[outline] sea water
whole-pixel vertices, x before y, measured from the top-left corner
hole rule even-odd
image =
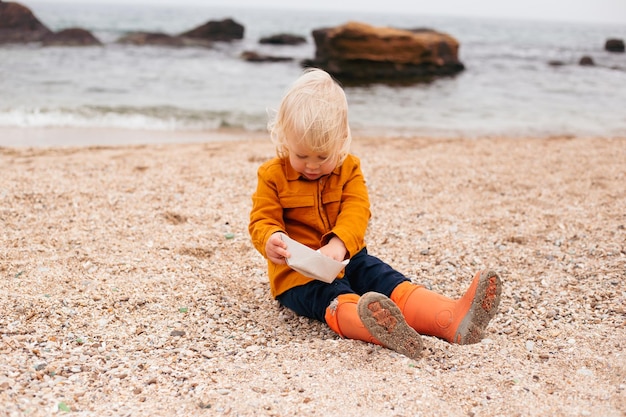
[[[49,4],[25,3],[46,26],[55,31],[76,26],[91,31],[105,45],[96,47],[44,47],[38,44],[0,46],[0,127],[80,127],[201,131],[228,128],[264,131],[270,112],[277,107],[283,93],[302,71],[301,60],[314,57],[315,47],[311,34],[313,29],[336,26],[351,21],[401,28],[430,28],[453,35],[460,43],[460,59],[467,68],[459,75],[405,86],[379,84],[344,87],[349,100],[351,125],[355,131],[386,136],[418,135],[429,136],[548,136],[557,135],[613,137],[626,136],[626,54],[605,52],[603,42],[612,37],[626,39],[626,27],[608,24],[564,23],[364,13],[174,6]],[[115,40],[132,31],[162,32],[175,35],[213,20],[231,18],[245,26],[244,40],[216,43],[210,48],[195,47],[175,48],[170,47],[119,45]],[[280,33],[303,35],[308,42],[297,46],[259,45],[259,38]],[[249,63],[239,57],[245,50],[293,58],[291,62]],[[591,56],[595,66],[578,66],[581,56]]]

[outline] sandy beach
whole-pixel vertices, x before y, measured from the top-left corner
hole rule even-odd
[[[62,414],[88,416],[332,416],[626,416],[626,138],[484,138],[470,139],[380,138],[355,135],[353,152],[360,157],[370,189],[373,216],[367,238],[369,250],[417,282],[454,298],[462,294],[476,271],[488,267],[499,271],[504,285],[499,312],[489,326],[485,340],[477,345],[458,346],[425,336],[423,358],[414,361],[381,347],[337,337],[325,324],[298,317],[279,306],[269,295],[265,262],[252,246],[246,230],[258,165],[275,154],[265,135],[242,134],[168,143],[75,146],[0,146],[0,414],[10,416]],[[48,130],[41,135],[77,135],[78,131]],[[122,134],[114,131],[100,132],[103,137]]]

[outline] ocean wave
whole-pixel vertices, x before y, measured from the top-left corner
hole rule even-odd
[[[83,106],[75,108],[64,107],[58,108],[47,108],[25,107],[0,109],[0,126],[11,127],[83,127],[164,130],[172,131],[179,130],[213,130],[221,128],[239,128],[252,131],[264,130],[266,121],[264,114],[248,114],[240,112],[193,110],[164,105],[160,106],[135,107],[131,106]]]

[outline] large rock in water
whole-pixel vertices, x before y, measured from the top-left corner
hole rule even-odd
[[[30,9],[18,3],[12,2],[4,2],[0,0],[0,44],[7,43],[19,43],[36,42],[40,41],[47,35],[53,32],[36,18]]]
[[[325,70],[343,82],[398,82],[427,79],[437,76],[447,76],[456,74],[463,70],[465,66],[458,59],[459,42],[449,35],[430,30],[413,31],[383,27],[374,27],[360,22],[349,22],[341,26],[313,30],[316,47],[315,59],[302,61],[304,66],[315,66]]]
[[[231,19],[225,19],[220,21],[210,21],[202,25],[179,35],[181,37],[202,39],[212,41],[230,41],[240,39],[242,39],[244,35],[244,26]]]

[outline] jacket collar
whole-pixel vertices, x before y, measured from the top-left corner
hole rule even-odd
[[[288,158],[283,158],[283,163],[285,167],[285,175],[288,181],[294,181],[305,177],[293,168],[289,162],[289,158],[287,157]],[[338,166],[330,173],[333,174],[339,174],[340,170],[340,166]]]

